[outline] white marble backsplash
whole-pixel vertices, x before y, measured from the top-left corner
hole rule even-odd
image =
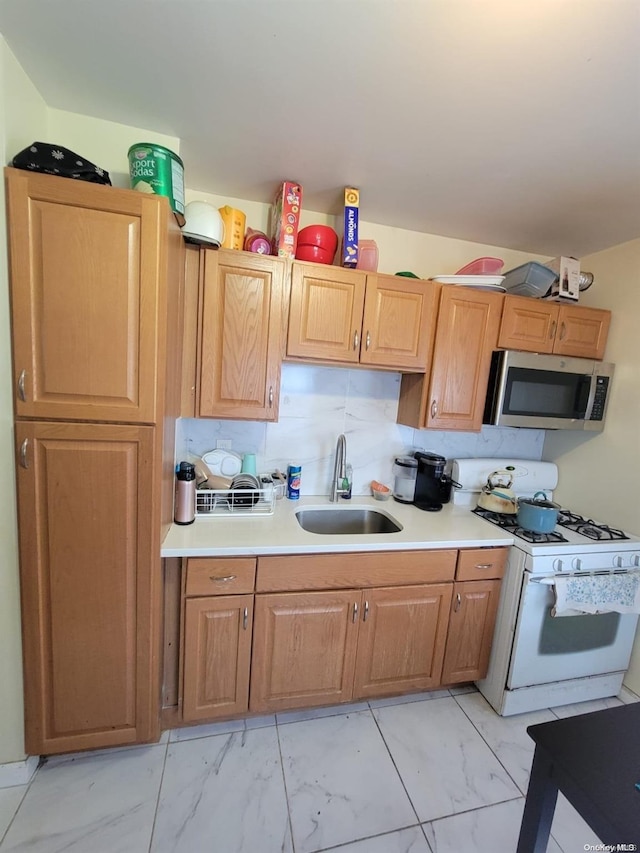
[[[375,479],[393,486],[393,460],[418,448],[440,454],[448,459],[475,457],[511,457],[541,460],[545,430],[486,427],[479,433],[417,430],[396,423],[401,374],[393,372],[325,367],[285,363],[282,367],[279,421],[275,423],[205,419],[183,419],[178,422],[176,440],[177,461],[191,454],[198,456],[215,448],[218,440],[231,439],[233,450],[239,453],[256,453],[259,472],[270,472],[278,468],[284,472],[289,464],[302,464],[301,493],[305,495],[329,495],[337,436],[344,433],[347,445],[347,461],[353,465],[354,479],[353,494],[370,494],[370,481]]]

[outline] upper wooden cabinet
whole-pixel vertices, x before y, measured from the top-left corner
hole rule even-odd
[[[441,293],[431,371],[423,376],[402,375],[397,422],[415,427],[448,430],[480,431],[492,351],[496,348],[504,294],[483,291],[457,286],[443,286]]]
[[[410,371],[425,371],[433,339],[438,290],[438,285],[433,282],[342,269],[334,266],[298,263],[291,266],[291,299],[287,348],[287,356],[291,357]]]
[[[600,359],[604,356],[611,316],[611,311],[568,304],[561,304],[526,297],[507,295],[504,300],[504,307],[498,342],[500,348]]]
[[[8,219],[10,224],[10,256],[14,375],[17,417],[148,423],[155,421],[158,368],[157,355],[164,329],[157,319],[167,314],[162,286],[167,258],[167,221],[171,211],[158,197],[18,170],[6,169]]]
[[[285,317],[285,263],[279,259],[240,251],[206,249],[201,252],[202,271],[198,347],[197,415],[203,417],[256,419],[275,421],[278,416],[279,392]]]

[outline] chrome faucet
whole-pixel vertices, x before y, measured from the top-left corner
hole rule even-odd
[[[346,477],[346,440],[344,434],[340,434],[337,440],[335,457],[332,484],[332,488],[330,496],[330,501],[334,502],[338,500],[338,495],[347,493],[348,489],[343,488],[343,484]]]

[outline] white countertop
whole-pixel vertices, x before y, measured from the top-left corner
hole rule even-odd
[[[173,524],[168,532],[161,549],[161,557],[287,554],[481,547],[486,546],[508,546],[514,543],[514,537],[473,514],[468,506],[445,505],[440,512],[426,512],[390,499],[384,502],[376,501],[371,497],[355,496],[349,501],[341,500],[331,504],[327,496],[307,496],[295,501],[285,499],[276,501],[274,515],[197,517],[194,523],[186,526]],[[391,517],[402,526],[402,530],[394,533],[355,535],[351,534],[329,535],[306,532],[299,524],[295,516],[297,510],[310,508],[339,509],[372,508]]]

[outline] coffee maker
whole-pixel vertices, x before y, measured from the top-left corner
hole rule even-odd
[[[449,501],[452,487],[459,485],[445,472],[446,458],[437,454],[417,450],[414,454],[418,464],[413,504],[420,509],[427,511],[438,511],[442,509],[443,504]]]

